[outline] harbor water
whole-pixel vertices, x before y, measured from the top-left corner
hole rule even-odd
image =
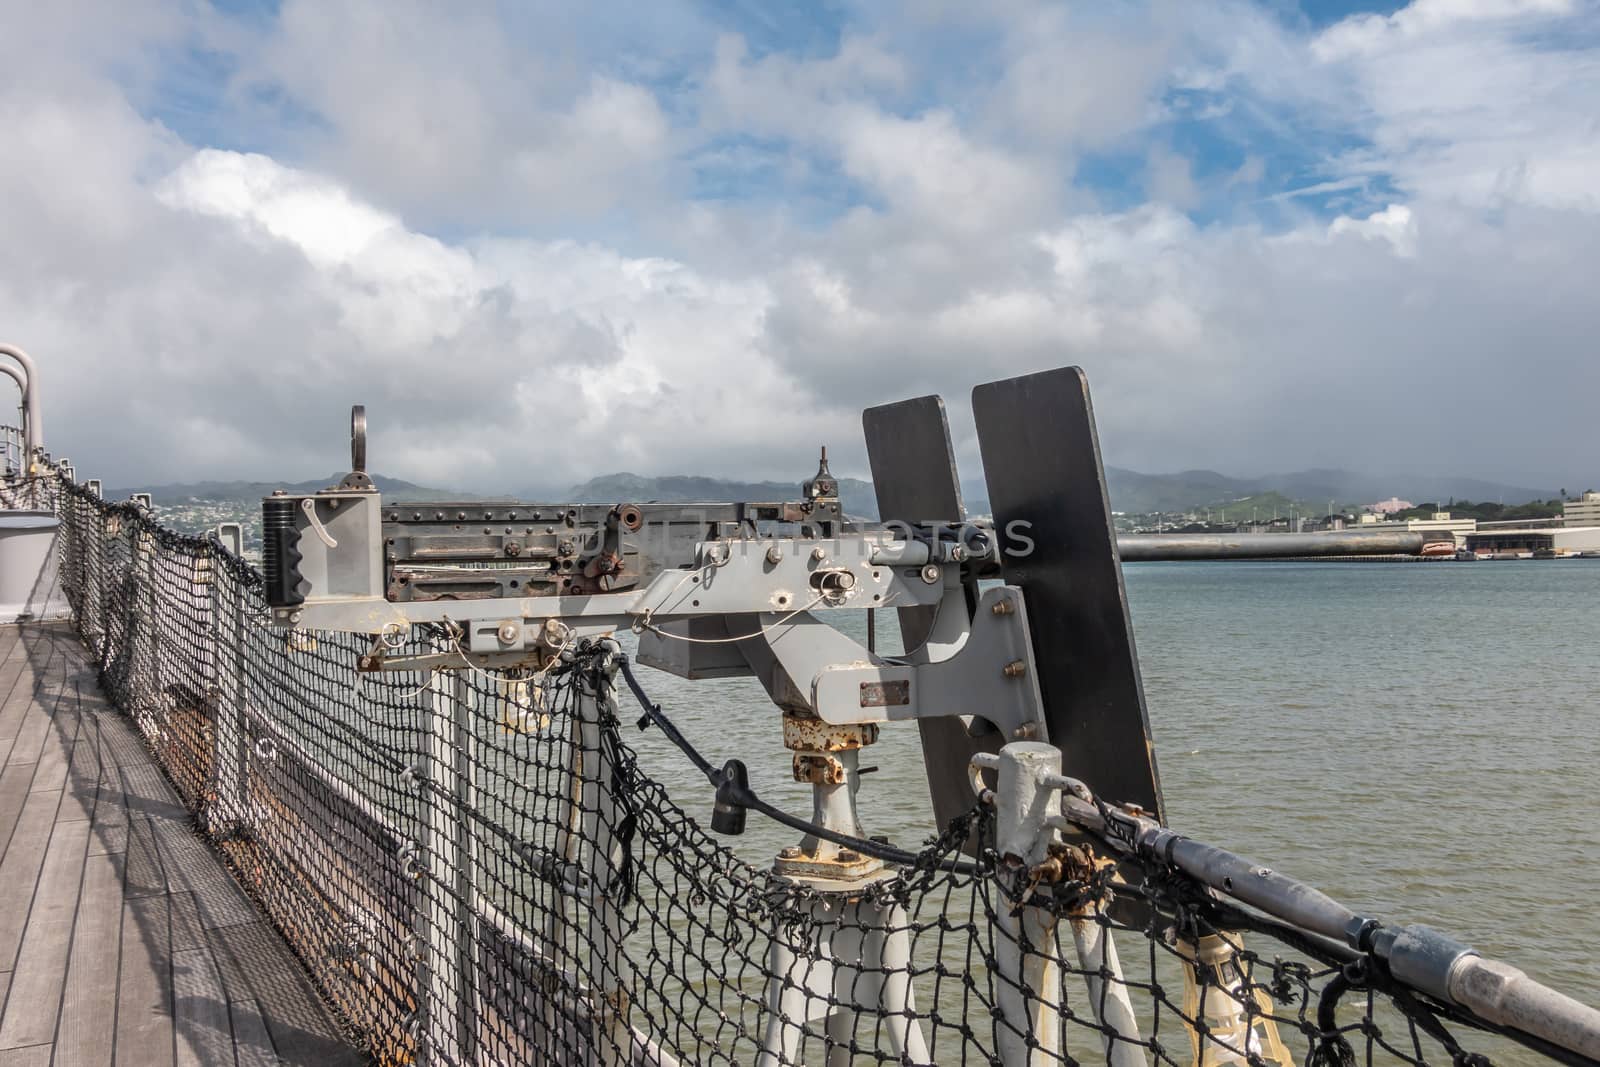
[[[1159,563],[1127,565],[1125,575],[1170,824],[1193,837],[1223,846],[1318,886],[1359,911],[1390,922],[1427,922],[1592,1005],[1600,1000],[1600,561],[1485,563]],[[798,813],[809,812],[809,793],[791,780],[776,711],[752,681],[687,682],[646,670],[645,686],[712,762],[741,757],[758,792]],[[933,830],[915,725],[891,723],[863,758],[862,820],[867,831],[916,848]],[[626,731],[646,767],[692,814],[709,817],[711,793],[680,755],[653,731],[640,734]],[[730,842],[743,857],[762,865],[795,835],[752,815],[747,834]],[[889,646],[894,628],[880,620],[880,638]]]

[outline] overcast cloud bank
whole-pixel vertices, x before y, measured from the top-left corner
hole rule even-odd
[[[1600,231],[1600,15],[1582,0],[1428,0],[1323,25],[1284,8],[1241,3],[1069,7],[1011,1],[980,18],[962,5],[870,6],[822,27],[750,24],[694,6],[657,5],[642,22],[563,9],[285,1],[279,8],[227,15],[195,3],[10,5],[0,119],[13,165],[0,169],[0,335],[32,350],[49,379],[49,446],[113,483],[319,475],[340,460],[348,404],[368,404],[375,467],[419,482],[499,488],[571,484],[607,470],[798,478],[825,441],[840,473],[861,473],[860,407],[933,390],[946,394],[965,471],[978,473],[965,396],[975,382],[1070,362],[1089,370],[1108,462],[1139,469],[1440,468],[1530,484],[1588,484],[1600,477],[1593,432],[1600,308],[1591,291]]]

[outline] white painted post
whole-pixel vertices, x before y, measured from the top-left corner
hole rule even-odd
[[[423,895],[423,918],[427,933],[425,1004],[426,1032],[425,1061],[431,1065],[464,1065],[473,1062],[475,1014],[473,1000],[472,858],[468,815],[473,792],[472,740],[468,686],[459,671],[440,671],[430,684],[429,744],[427,806],[427,891]]]
[[[217,527],[218,541],[211,549],[209,564],[211,619],[209,633],[215,649],[216,690],[214,704],[215,722],[213,779],[214,809],[206,814],[212,833],[232,832],[247,815],[245,781],[248,738],[246,728],[247,675],[249,626],[247,590],[229,563],[240,555],[239,524],[226,522]]]
[[[587,965],[592,984],[590,992],[595,1061],[606,1066],[627,1062],[634,1039],[627,1018],[620,973],[623,935],[614,882],[623,862],[622,847],[614,832],[619,816],[612,789],[613,763],[604,743],[603,717],[615,714],[616,643],[607,639],[597,675],[588,678],[580,671],[575,682],[575,708],[579,738],[578,757],[581,762],[579,849],[587,875],[590,897],[586,935],[588,951]]]
[[[996,1025],[996,1042],[1007,1065],[1055,1062],[1062,1050],[1061,1005],[1045,997],[1062,986],[1054,950],[1057,919],[1049,909],[1023,906],[1015,917],[1002,907],[997,921],[1003,935],[997,952],[1001,981],[996,997],[1001,1016]],[[1057,834],[1048,821],[1059,813],[1062,753],[1052,745],[1035,742],[1014,742],[1003,747],[996,761],[985,760],[983,765],[996,767],[997,847],[1002,860],[1001,879],[1013,894],[1026,889],[1030,870],[1046,859]],[[1111,933],[1092,914],[1069,921],[1079,965],[1086,973],[1089,1001],[1097,1022],[1119,1036],[1106,1038],[1105,1052],[1111,1067],[1143,1067],[1147,1063]],[[1036,1042],[1030,1049],[1025,1037],[1031,1032]]]
[[[133,536],[136,552],[135,568],[145,592],[142,602],[140,621],[149,659],[148,670],[141,678],[135,661],[135,680],[141,683],[135,710],[145,716],[143,728],[152,742],[156,739],[155,731],[161,729],[161,644],[157,621],[160,615],[156,584],[158,547],[153,533],[146,523],[133,523]],[[147,507],[142,513],[147,521],[150,517]]]
[[[1111,930],[1091,916],[1070,921],[1080,968],[1087,973],[1086,981],[1090,1003],[1097,1021],[1117,1036],[1106,1035],[1106,1051],[1110,1067],[1145,1067],[1147,1060],[1141,1045],[1139,1025],[1125,983]]]
[[[907,912],[900,904],[878,904],[856,891],[821,894],[807,903],[814,924],[776,931],[767,958],[766,1022],[757,1067],[782,1067],[801,1064],[800,1045],[808,1030],[815,1035],[819,1022],[831,1044],[826,1061],[827,1067],[846,1067],[852,1060],[849,1045],[861,1012],[881,1016],[889,1052],[904,1064],[929,1065],[933,1062],[916,1014],[911,975],[911,942]]]
[[[214,555],[211,561],[211,634],[216,647],[216,675],[214,777],[215,809],[207,814],[212,834],[233,829],[246,815],[245,777],[247,736],[245,726],[245,707],[247,696],[248,597],[246,589],[224,561]]]
[[[1024,906],[1013,911],[1002,903],[996,918],[999,934],[996,954],[998,971],[996,1045],[1005,1064],[1029,1067],[1057,1060],[1060,1048],[1059,1005],[1046,998],[1046,992],[1060,989],[1059,970],[1052,952],[1057,919],[1048,909]],[[1029,870],[1045,860],[1055,833],[1046,823],[1057,807],[1057,792],[1044,782],[1047,777],[1061,774],[1061,751],[1045,743],[1016,741],[1001,748],[997,771],[997,844],[1001,862],[1000,880],[1009,894],[1020,894],[1029,881]]]

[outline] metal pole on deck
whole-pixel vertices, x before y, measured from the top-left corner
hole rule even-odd
[[[996,1043],[1004,1063],[1031,1066],[1057,1062],[1063,1050],[1061,1018],[1066,1005],[1055,1000],[1063,990],[1054,947],[1057,919],[1049,908],[1023,905],[1014,909],[1004,905],[998,909]],[[1041,742],[1012,742],[997,755],[975,757],[973,765],[996,770],[996,846],[1001,859],[999,878],[1010,899],[1022,898],[1031,880],[1030,871],[1046,861],[1056,831],[1048,824],[1059,809],[1062,757],[1058,748]],[[1097,1022],[1108,1031],[1105,1053],[1110,1067],[1144,1067],[1146,1060],[1110,932],[1089,915],[1069,922],[1082,969],[1090,973],[1086,980],[1090,1003]]]
[[[74,607],[78,632],[91,651],[97,649],[102,626],[101,606],[97,592],[101,585],[104,538],[97,514],[90,505],[68,493],[62,500],[63,530],[77,562],[77,602]]]
[[[25,460],[27,424],[26,400],[28,392],[28,379],[20,368],[9,363],[0,363],[0,373],[13,379],[19,390],[19,409],[21,425],[15,434],[16,465],[12,464],[13,434],[8,427],[5,439],[5,465],[8,470],[15,471],[18,477],[25,477],[27,465]]]
[[[426,1020],[424,1059],[431,1065],[472,1063],[474,1044],[473,976],[471,970],[473,940],[470,817],[473,783],[471,719],[466,679],[457,671],[440,671],[430,680],[428,786],[425,791],[427,830],[427,886],[421,911],[427,937],[424,1012]]]
[[[592,1018],[591,1031],[597,1063],[608,1065],[630,1062],[634,1035],[628,1025],[619,972],[623,938],[614,882],[622,864],[622,849],[615,832],[618,820],[616,801],[612,788],[613,762],[604,742],[604,717],[615,714],[616,643],[606,638],[592,674],[581,669],[576,672],[575,697],[581,766],[581,849],[590,893],[586,933]]]
[[[245,816],[244,774],[247,766],[245,719],[245,705],[247,698],[247,596],[245,586],[226,565],[227,556],[215,548],[211,562],[212,628],[217,646],[217,673],[218,695],[215,706],[215,766],[212,785],[215,809],[208,817],[212,833],[218,833],[236,826]],[[232,646],[232,655],[224,657],[222,647],[225,637]]]
[[[161,643],[156,621],[160,617],[156,580],[158,572],[157,561],[157,546],[148,509],[139,513],[144,521],[134,523],[134,540],[137,547],[136,572],[144,587],[142,624],[147,632],[149,663],[148,671],[142,679],[135,675],[135,685],[141,685],[140,702],[135,705],[136,710],[142,710],[147,717],[147,724],[142,727],[152,742],[156,740],[154,733],[161,725],[157,716],[161,708],[160,673]]]
[[[1060,1006],[1047,998],[1047,993],[1060,987],[1058,964],[1048,948],[1055,936],[1055,917],[1046,909],[1024,906],[1014,910],[1003,904],[997,910],[998,932],[996,954],[998,977],[995,1041],[1004,1063],[1030,1067],[1058,1058],[1060,1037],[1056,1016]],[[1029,879],[1028,870],[1046,860],[1051,833],[1045,823],[1054,801],[1054,793],[1043,786],[1044,776],[1061,774],[1061,753],[1044,743],[1016,743],[1004,746],[997,762],[997,847],[1001,858],[1000,879],[1003,892],[1019,896]]]
[[[35,451],[42,446],[42,417],[40,413],[39,389],[37,368],[32,358],[22,348],[0,342],[0,356],[8,356],[23,367],[25,382],[19,382],[22,388],[25,430],[23,474],[32,473],[31,466]]]
[[[98,577],[98,599],[99,639],[95,648],[95,664],[98,670],[103,672],[107,668],[112,645],[111,630],[117,623],[112,611],[112,589],[120,579],[111,574],[114,557],[108,546],[110,539],[121,534],[121,517],[114,514],[100,511],[95,531],[99,558]],[[125,631],[127,626],[127,612],[123,611],[121,621]],[[125,632],[123,636],[125,641],[129,635]]]
[[[104,626],[103,604],[99,591],[103,584],[104,552],[104,533],[103,520],[96,508],[80,499],[68,494],[63,499],[61,512],[62,528],[69,544],[74,545],[80,561],[81,584],[77,593],[78,601],[74,606],[74,624],[89,656],[88,663],[98,666],[98,651]]]

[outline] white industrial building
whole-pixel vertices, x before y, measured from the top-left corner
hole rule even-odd
[[[1563,510],[1565,525],[1569,527],[1600,526],[1600,492],[1586,491],[1580,500],[1565,502]]]
[[[1600,525],[1581,526],[1531,526],[1480,530],[1466,538],[1466,548],[1481,555],[1515,554],[1520,555],[1539,552],[1552,552],[1557,555],[1569,555],[1600,553]]]

